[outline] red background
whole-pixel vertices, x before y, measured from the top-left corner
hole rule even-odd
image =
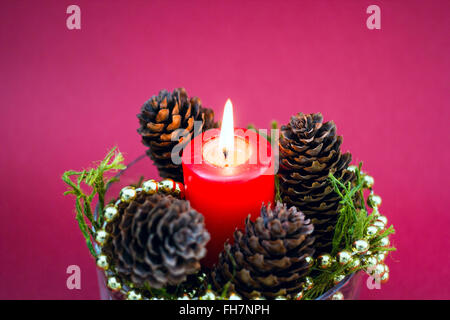
[[[344,138],[344,149],[352,152],[355,161],[364,160],[364,168],[376,178],[375,190],[384,198],[381,210],[398,229],[392,241],[399,248],[390,261],[391,280],[379,290],[363,290],[362,297],[372,299],[449,299],[449,217],[447,205],[449,149],[449,1],[208,1],[10,1],[0,2],[0,82],[1,98],[0,131],[2,150],[0,157],[0,209],[2,220],[0,224],[0,298],[59,299],[94,299],[99,298],[95,267],[74,219],[73,200],[61,195],[65,189],[60,177],[64,170],[85,168],[94,160],[101,159],[110,147],[118,145],[130,161],[145,151],[138,136],[136,114],[144,101],[163,88],[185,87],[191,95],[198,96],[220,116],[227,97],[233,99],[237,126],[245,126],[250,122],[265,128],[273,118],[285,124],[295,112],[322,112],[326,120],[334,120]],[[82,290],[67,290],[66,285],[66,267],[73,264],[80,265],[82,273]],[[82,30],[66,29],[66,6],[75,3],[81,7]],[[381,30],[368,30],[366,8],[373,3],[381,7]],[[149,165],[147,177],[155,177],[156,171]]]

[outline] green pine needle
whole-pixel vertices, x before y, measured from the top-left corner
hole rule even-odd
[[[69,170],[62,175],[62,180],[67,184],[68,189],[63,195],[73,195],[76,197],[75,202],[76,218],[80,229],[85,239],[89,250],[94,257],[98,257],[93,245],[93,240],[95,237],[95,231],[99,229],[103,223],[104,219],[103,212],[105,205],[105,195],[107,186],[119,179],[113,177],[109,179],[105,177],[106,172],[121,170],[127,168],[123,163],[124,159],[122,154],[114,147],[100,163],[97,167],[92,169],[79,171]],[[98,197],[98,215],[96,220],[93,215],[94,209],[92,203],[96,194]],[[82,185],[89,188],[91,192],[84,192]]]
[[[272,138],[271,134],[265,134],[261,132],[258,132],[258,130],[254,124],[249,124],[247,127],[247,129],[257,132],[263,136],[270,144],[271,142],[271,138]],[[278,129],[278,122],[274,120],[271,123],[271,129]]]
[[[275,175],[275,202],[279,201],[282,202],[281,192],[280,189],[280,185],[279,176],[277,175]]]
[[[329,180],[335,191],[341,199],[341,205],[338,220],[336,224],[332,244],[332,256],[343,250],[351,251],[354,241],[365,238],[365,232],[368,226],[377,219],[374,213],[369,214],[365,204],[363,192],[364,188],[363,175],[361,172],[362,162],[355,170],[356,176],[356,181],[354,185],[349,183],[345,185],[331,173],[329,175]],[[334,286],[333,279],[338,275],[347,275],[365,268],[360,265],[356,270],[348,271],[345,267],[335,263],[330,269],[324,270],[313,268],[317,274],[314,278],[314,287],[305,293],[305,300],[315,299]],[[378,242],[383,238],[391,234],[396,233],[392,225],[380,234],[370,239],[370,250],[373,255],[379,252],[389,252],[397,249],[393,247],[384,247],[378,246]]]

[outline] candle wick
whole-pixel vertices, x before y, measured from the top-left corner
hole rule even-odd
[[[228,152],[226,148],[224,148],[223,151],[224,158],[227,159],[228,155]]]

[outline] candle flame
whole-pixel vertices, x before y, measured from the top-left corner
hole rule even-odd
[[[219,139],[219,147],[223,154],[225,158],[234,154],[234,129],[233,112],[233,108],[232,103],[230,99],[228,99],[225,105],[221,128]]]

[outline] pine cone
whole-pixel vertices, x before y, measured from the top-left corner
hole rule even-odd
[[[214,128],[219,128],[219,123],[217,122],[215,122],[214,116],[214,112],[212,109],[200,107],[200,112],[204,114],[204,122],[203,131],[205,131]],[[201,102],[199,102],[200,104],[201,106]],[[197,99],[199,98],[194,98]]]
[[[279,172],[280,184],[280,190],[283,201],[289,205],[294,205],[313,221],[316,241],[315,245],[318,253],[331,252],[331,243],[338,216],[340,199],[327,178],[330,172],[344,183],[355,180],[355,174],[347,170],[352,158],[350,153],[341,154],[340,148],[343,138],[336,135],[336,125],[331,121],[323,123],[323,118],[321,114],[307,114],[300,113],[292,117],[289,124],[281,127],[280,145],[280,168]]]
[[[171,158],[171,152],[176,145],[181,157],[182,150],[189,140],[201,132],[217,126],[214,122],[214,110],[203,108],[200,99],[196,97],[189,99],[185,88],[179,88],[170,93],[165,90],[160,91],[158,96],[152,96],[141,108],[141,112],[137,115],[140,125],[138,132],[142,137],[142,143],[149,148],[147,154],[154,162],[158,169],[160,176],[164,178],[170,178],[176,181],[183,182],[182,168],[181,164],[174,164]],[[201,126],[194,128],[194,121],[201,121]],[[184,129],[180,132],[176,129]]]
[[[139,286],[147,284],[156,289],[179,284],[186,280],[187,276],[200,270],[200,259],[204,257],[206,253],[205,247],[210,238],[209,234],[205,228],[202,215],[190,207],[189,202],[177,199],[169,195],[138,193],[137,198],[129,203],[119,203],[119,210],[120,218],[109,224],[107,230],[111,235],[111,241],[104,247],[104,251],[109,257],[119,276]]]
[[[309,220],[305,220],[304,215],[294,207],[287,209],[285,204],[278,203],[273,210],[269,207],[263,206],[261,210],[261,215],[254,223],[247,217],[245,234],[237,229],[234,234],[234,245],[226,243],[224,251],[220,254],[219,263],[211,274],[212,281],[216,290],[221,293],[226,283],[230,281],[229,289],[249,299],[262,296],[269,298],[274,298],[278,296],[292,296],[302,290],[303,280],[310,270],[310,264],[307,257],[312,257],[314,250],[312,246],[314,239],[311,235],[314,229]]]

